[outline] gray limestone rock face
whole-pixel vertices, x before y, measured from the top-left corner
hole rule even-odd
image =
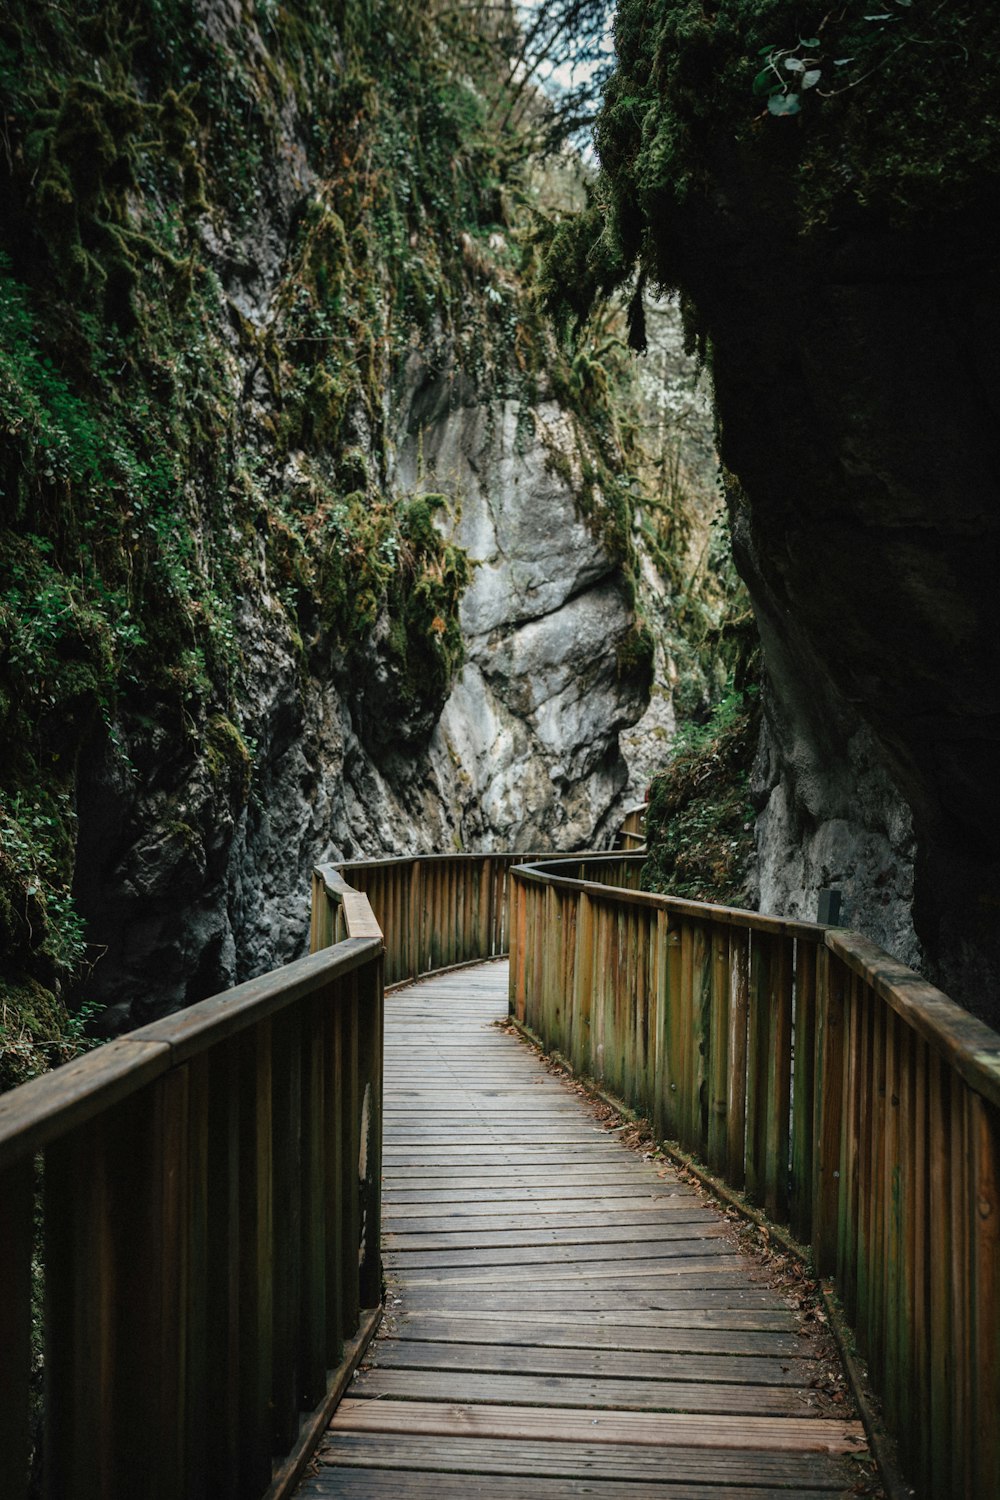
[[[395,471],[397,488],[445,494],[450,504],[441,524],[473,561],[473,576],[460,608],[468,661],[441,715],[432,746],[436,779],[460,811],[456,836],[465,847],[573,847],[601,841],[611,831],[628,778],[618,742],[619,731],[640,717],[647,699],[618,669],[618,653],[633,621],[618,567],[580,511],[572,481],[580,478],[581,462],[569,416],[551,399],[529,409],[510,399],[494,408],[478,401],[466,383],[452,374],[432,378],[415,359],[407,369]]]
[[[88,985],[88,995],[107,1002],[109,1029],[137,1023],[284,963],[306,950],[311,869],[328,859],[464,849],[559,849],[600,845],[616,829],[628,778],[618,736],[645,711],[646,693],[619,669],[619,652],[634,622],[620,569],[579,513],[571,480],[579,462],[568,420],[554,401],[527,411],[514,402],[478,402],[466,381],[433,382],[414,359],[390,408],[398,436],[393,488],[398,494],[441,493],[449,498],[437,521],[475,563],[460,613],[466,659],[436,720],[396,724],[387,710],[374,730],[370,721],[380,667],[377,630],[372,633],[372,663],[364,684],[344,680],[338,644],[319,635],[308,647],[297,639],[261,563],[260,588],[244,599],[236,621],[242,735],[253,752],[248,794],[201,742],[153,727],[147,745],[131,747],[146,769],[124,780],[107,746],[81,777],[78,901],[92,931],[107,948]]]

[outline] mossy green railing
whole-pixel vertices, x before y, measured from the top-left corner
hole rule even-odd
[[[6,1500],[37,1493],[57,1500],[274,1500],[290,1492],[377,1323],[381,1298],[379,1242],[383,944],[367,903],[357,897],[337,945],[137,1031],[0,1097],[0,1489]],[[34,1383],[41,1384],[44,1456],[36,1488],[28,1476],[38,1409]],[[39,1361],[32,1319],[43,1323],[44,1359]]]
[[[511,871],[511,1005],[514,1016],[571,1065],[650,1118],[660,1139],[676,1141],[810,1248],[818,1273],[833,1278],[907,1471],[922,1496],[955,1500],[1000,1493],[1000,1036],[857,933],[613,887],[621,857],[613,857],[612,882],[602,881],[599,860],[582,880],[550,861]]]

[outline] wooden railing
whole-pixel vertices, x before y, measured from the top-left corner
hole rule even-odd
[[[624,850],[636,850],[645,844],[646,836],[645,827],[647,808],[646,804],[639,804],[626,810],[623,819],[619,835],[621,846]]]
[[[376,1325],[381,1297],[379,1193],[381,1116],[382,940],[361,897],[348,915],[349,934],[334,947],[148,1026],[0,1097],[0,1492],[14,1500],[28,1494],[32,1419],[32,1317],[44,1321],[44,1454],[40,1493],[55,1500],[146,1500],[250,1500],[287,1494]]]
[[[318,867],[313,876],[312,948],[335,939],[342,930],[345,908],[363,891],[386,938],[385,983],[398,983],[441,968],[499,956],[508,952],[509,871],[520,862],[542,859],[564,863],[579,878],[589,878],[591,854],[523,854],[499,853],[412,856],[345,862]],[[639,866],[626,877],[638,884]]]
[[[1000,1036],[855,933],[610,887],[598,879],[573,880],[561,866],[545,863],[512,872],[512,1013],[572,1066],[651,1118],[659,1137],[677,1142],[811,1248],[819,1274],[833,1276],[907,1470],[923,1496],[955,1500],[1000,1494]]]

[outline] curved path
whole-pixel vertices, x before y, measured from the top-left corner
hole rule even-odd
[[[822,1500],[860,1492],[869,1471],[862,1427],[829,1399],[830,1355],[757,1261],[741,1253],[726,1219],[671,1172],[624,1148],[565,1084],[545,1071],[529,1048],[494,1024],[507,1010],[507,963],[497,962],[431,977],[386,996],[384,1202],[387,1297],[383,1331],[335,1416],[312,1475],[298,1492],[305,1500],[483,1496],[503,1500],[588,1496],[598,1500]]]

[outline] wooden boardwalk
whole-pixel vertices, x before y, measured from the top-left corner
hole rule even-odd
[[[628,1150],[520,1041],[492,1024],[506,1014],[507,964],[502,961],[433,977],[386,996],[384,1214],[387,1309],[383,1332],[339,1408],[301,1495],[304,1500],[482,1496],[508,1500],[585,1496],[598,1500],[779,1500],[821,1500],[856,1493],[867,1472],[863,1429],[828,1398],[829,1345],[801,1325],[800,1316],[755,1260],[740,1253],[727,1220],[677,1177]]]

